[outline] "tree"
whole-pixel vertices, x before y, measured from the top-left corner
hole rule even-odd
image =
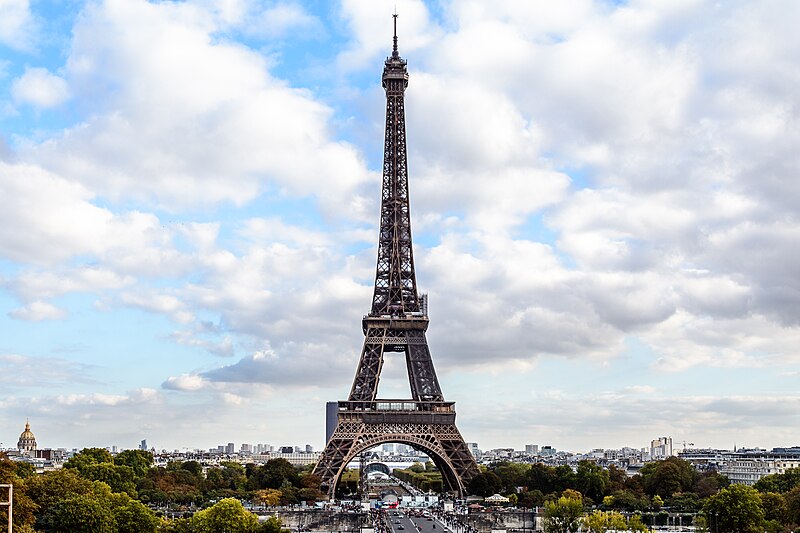
[[[259,526],[258,531],[260,533],[290,533],[290,530],[283,527],[283,523],[277,516],[271,516]]]
[[[723,489],[719,493],[707,499],[704,509],[710,528],[716,533],[756,533],[763,531],[762,527],[764,522],[764,511],[761,505],[761,500],[757,491],[751,487],[736,484]]]
[[[527,471],[525,481],[529,491],[537,490],[545,494],[556,491],[556,474],[554,468],[541,463],[536,463]]]
[[[197,477],[201,477],[203,473],[203,468],[201,464],[197,461],[192,460],[190,461],[186,461],[181,464],[181,469],[189,472]]]
[[[423,463],[419,462],[415,462],[407,469],[413,472],[420,473],[424,472],[425,470],[425,466]]]
[[[160,523],[153,512],[139,501],[131,500],[124,504],[114,509],[115,529],[116,533],[155,533]]]
[[[800,486],[800,468],[792,468],[781,474],[774,474],[766,476],[758,481],[754,486],[759,492],[772,492],[783,493],[791,491],[795,487]]]
[[[543,525],[545,533],[572,533],[577,532],[581,524],[580,518],[583,513],[583,505],[580,499],[576,499],[571,497],[563,496],[556,501],[551,501],[545,502]]]
[[[704,499],[716,493],[721,489],[731,485],[728,477],[717,472],[707,472],[696,479],[694,490],[698,497]]]
[[[91,494],[93,490],[93,483],[79,476],[76,470],[63,468],[58,470],[48,472],[25,480],[25,490],[38,507],[37,514],[43,513],[63,499],[81,495]]]
[[[110,462],[105,463],[85,464],[80,471],[82,477],[94,481],[102,481],[109,485],[114,492],[124,492],[135,498],[137,495],[134,480],[135,478],[134,469],[126,465],[117,465]]]
[[[672,511],[696,513],[703,506],[698,495],[692,492],[684,493],[686,492],[678,492],[673,494],[670,498],[666,500],[666,504]]]
[[[540,490],[533,490],[522,493],[519,496],[518,506],[526,508],[531,508],[543,505],[545,500],[544,495]]]
[[[593,462],[585,460],[579,462],[575,477],[576,479],[576,487],[581,493],[597,502],[602,500],[609,482],[609,472]]]
[[[145,476],[148,470],[152,467],[154,460],[152,453],[144,450],[140,450],[125,450],[116,455],[113,460],[114,465],[127,466],[133,469],[136,478],[140,478]]]
[[[58,502],[46,512],[42,519],[41,524],[46,531],[54,533],[114,533],[115,529],[114,517],[110,508],[92,495],[87,494],[69,497]]]
[[[113,463],[113,458],[111,454],[108,450],[101,448],[85,448],[64,463],[64,468],[73,468],[81,471],[85,467],[92,464],[105,463]]]
[[[800,486],[797,486],[784,495],[786,514],[786,522],[793,524],[800,524]]]
[[[502,492],[516,492],[516,488],[526,484],[527,471],[531,468],[527,465],[518,463],[501,462],[493,466],[492,471],[501,479]]]
[[[468,483],[468,492],[473,495],[485,497],[492,495],[500,491],[502,484],[500,478],[493,472],[490,471],[486,472],[481,472],[475,475]]]
[[[787,513],[786,500],[783,494],[770,492],[760,494],[762,507],[764,510],[766,520],[773,520],[786,523]]]
[[[614,492],[611,496],[613,499],[613,508],[616,509],[628,511],[643,511],[651,506],[648,497],[643,495],[638,495],[628,490]]]
[[[226,498],[207,509],[195,513],[192,519],[192,525],[196,533],[255,533],[258,526],[258,520],[256,516],[244,509],[240,501],[233,498]]]
[[[252,500],[254,504],[269,506],[279,505],[282,495],[281,491],[276,489],[263,489],[254,492]]]
[[[627,522],[623,516],[617,512],[594,511],[589,515],[583,518],[582,523],[585,529],[591,533],[604,533],[609,530],[617,530],[619,531],[627,529]]]
[[[669,457],[664,460],[646,464],[640,471],[644,487],[649,496],[659,495],[663,499],[669,498],[674,493],[692,491],[697,473],[693,466],[686,461],[676,457]]]
[[[13,522],[14,530],[20,530],[33,524],[34,520],[34,516],[37,506],[27,493],[23,479],[19,474],[18,464],[23,464],[8,459],[4,454],[0,453],[0,483],[5,484],[12,484],[14,493],[13,496]],[[3,506],[0,510],[0,530],[5,531],[4,527],[8,521],[7,516],[8,508]],[[0,499],[5,500],[5,489],[0,489]]]
[[[285,459],[280,458],[278,459],[271,459],[265,464],[259,468],[254,479],[256,486],[250,486],[251,490],[255,490],[265,488],[272,488],[277,489],[281,487],[285,481],[289,481],[292,485],[297,486],[299,483],[299,476],[294,466]]]

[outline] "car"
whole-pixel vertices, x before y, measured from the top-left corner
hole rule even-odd
[[[397,529],[399,530],[403,530],[405,529],[403,525],[399,525]]]

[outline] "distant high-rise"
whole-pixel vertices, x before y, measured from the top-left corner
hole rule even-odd
[[[327,443],[330,439],[333,434],[337,424],[338,408],[338,401],[330,401],[326,403],[326,431],[325,442]]]
[[[662,459],[673,455],[672,444],[672,437],[665,436],[651,441],[650,448],[650,456],[651,460]]]
[[[529,444],[525,445],[525,452],[528,454],[538,454],[539,450],[539,446],[534,444]]]
[[[233,442],[229,442],[225,448],[225,453],[230,455],[235,453],[235,445]]]
[[[138,449],[140,450],[147,451],[148,449],[147,443],[146,439],[141,440],[141,441]]]

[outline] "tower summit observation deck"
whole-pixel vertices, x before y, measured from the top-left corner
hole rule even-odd
[[[348,400],[338,402],[337,425],[314,471],[321,479],[323,488],[333,495],[337,483],[348,463],[360,453],[381,444],[393,442],[407,444],[427,454],[441,471],[446,487],[463,496],[466,482],[479,472],[477,466],[455,424],[455,403],[445,401],[435,372],[426,337],[429,322],[426,305],[417,290],[413,253],[409,196],[404,94],[409,78],[406,61],[399,56],[397,34],[397,15],[394,15],[393,53],[385,61],[381,82],[386,94],[386,115],[381,194],[381,205],[376,274],[371,309],[361,322],[365,338],[358,366]],[[401,353],[405,355],[411,393],[411,399],[376,399],[385,353]]]

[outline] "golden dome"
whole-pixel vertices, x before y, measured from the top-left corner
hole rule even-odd
[[[31,432],[28,420],[26,420],[25,430],[22,432],[18,441],[18,449],[24,451],[31,451],[36,450],[37,446],[34,434]]]

